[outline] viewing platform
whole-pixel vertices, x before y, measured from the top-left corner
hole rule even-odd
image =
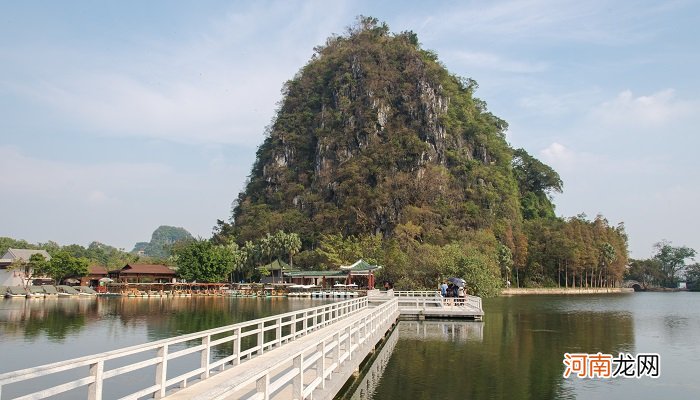
[[[64,398],[112,399],[166,398],[171,399],[333,399],[350,379],[358,374],[362,362],[374,353],[401,318],[467,318],[481,320],[483,313],[480,298],[445,299],[432,292],[372,291],[366,296],[254,320],[61,362],[0,374],[0,399],[40,399],[62,394]],[[14,384],[20,383],[32,393],[22,393]]]
[[[407,320],[415,319],[420,320],[433,318],[444,319],[450,319],[454,318],[469,319],[477,321],[482,321],[484,313],[482,307],[482,302],[480,297],[467,295],[464,297],[442,297],[439,291],[397,291],[391,290],[385,291],[371,290],[366,294],[371,302],[385,301],[393,298],[397,299],[400,312],[400,318]]]

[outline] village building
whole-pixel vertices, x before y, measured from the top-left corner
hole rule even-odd
[[[372,265],[361,259],[356,262],[348,266],[340,266],[338,270],[315,271],[292,271],[283,274],[292,284],[307,285],[317,285],[323,287],[330,287],[337,284],[354,285],[364,288],[374,288],[375,284],[374,272],[382,268],[382,266]]]
[[[290,265],[278,259],[268,264],[263,266],[255,268],[259,271],[264,274],[261,278],[261,283],[284,283],[284,278],[285,274],[291,271]]]
[[[156,264],[128,264],[120,269],[114,270],[108,272],[108,277],[119,283],[167,283],[174,282],[176,275],[176,271],[164,265]]]
[[[98,287],[101,281],[107,278],[109,273],[106,267],[98,265],[92,265],[88,267],[88,272],[86,276],[79,277],[80,281],[80,286]]]
[[[324,271],[294,271],[285,273],[286,280],[293,284],[302,285],[316,285],[322,287],[330,287],[337,283],[345,283],[348,274],[343,271],[335,270],[326,270]]]
[[[14,262],[29,262],[31,256],[35,254],[41,254],[46,260],[50,260],[51,257],[46,250],[20,249],[14,249],[10,248],[0,259],[0,286],[25,286],[37,283],[32,281],[41,281],[50,280],[50,277],[40,276],[33,276],[33,271],[29,268],[12,268]]]

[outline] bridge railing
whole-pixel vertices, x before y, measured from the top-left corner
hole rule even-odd
[[[2,398],[3,388],[15,383],[51,376],[55,379],[65,371],[72,371],[83,376],[77,379],[67,378],[65,382],[55,383],[49,388],[36,390],[38,385],[33,381],[29,386],[34,392],[25,394],[17,399],[41,399],[87,386],[87,396],[81,396],[93,400],[102,399],[105,381],[134,371],[151,372],[155,366],[154,384],[148,387],[134,390],[122,399],[135,399],[146,396],[158,398],[163,397],[170,388],[187,386],[188,381],[207,379],[215,369],[223,370],[228,365],[236,365],[279,345],[292,341],[311,332],[350,316],[357,311],[367,307],[368,301],[365,296],[344,301],[268,317],[116,350],[11,372],[0,374],[0,398]],[[168,364],[181,357],[199,353],[199,364],[175,377],[168,377]],[[215,348],[219,350],[223,344],[232,354],[212,361],[212,353]],[[134,356],[145,359],[133,363]]]
[[[465,297],[459,297],[455,298],[449,297],[442,297],[439,291],[400,291],[390,290],[386,291],[372,290],[367,292],[369,300],[380,300],[394,297],[398,298],[400,306],[429,307],[444,307],[448,306],[452,307],[456,306],[461,307],[467,306],[475,309],[482,310],[482,299],[477,296],[466,295]]]
[[[395,297],[439,297],[441,296],[440,291],[395,291],[397,290],[393,291]]]
[[[292,393],[291,397],[300,399],[313,397],[312,392],[318,388],[325,388],[326,383],[333,373],[342,368],[344,364],[358,357],[364,358],[366,354],[356,354],[364,344],[374,345],[376,341],[367,341],[379,334],[383,335],[396,320],[399,314],[398,301],[390,300],[372,309],[368,315],[349,324],[342,324],[336,328],[332,326],[332,331],[314,343],[287,355],[275,365],[271,366],[235,383],[236,387],[248,387],[255,382],[255,388],[243,396],[237,395],[235,391],[229,392],[228,396],[245,399],[267,399],[284,388],[292,384]],[[280,368],[286,372],[280,373]]]

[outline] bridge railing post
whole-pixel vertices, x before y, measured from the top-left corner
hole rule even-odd
[[[321,388],[325,388],[325,382],[326,368],[325,359],[326,349],[325,338],[322,342],[317,345],[316,351],[320,353],[321,355],[316,362],[316,368],[317,376],[321,378]]]
[[[269,400],[270,396],[269,390],[270,380],[269,373],[265,373],[265,375],[257,379],[256,384],[256,392],[262,394],[262,399],[267,400]]]
[[[103,381],[104,361],[100,360],[95,363],[90,365],[89,370],[90,375],[94,377],[95,381],[88,385],[88,400],[101,400],[102,398]]]
[[[262,355],[264,352],[264,322],[259,322],[257,327],[258,331],[257,336],[257,344],[259,348],[258,351],[258,355]]]
[[[159,348],[157,352],[157,356],[162,359],[156,366],[155,384],[160,386],[154,397],[157,399],[164,397],[166,394],[167,368],[168,348],[168,344],[165,344]]]
[[[276,336],[277,346],[278,347],[282,345],[282,318],[277,318],[276,324],[276,328],[275,332]]]
[[[241,345],[241,329],[242,328],[238,327],[234,329],[234,338],[232,343],[233,349],[233,353],[236,357],[232,360],[232,364],[235,365],[239,365],[241,360],[240,361]]]
[[[337,331],[334,338],[335,344],[335,348],[333,360],[336,365],[339,365],[341,356],[341,344],[342,344],[340,339],[341,333],[340,331]]]
[[[203,371],[200,375],[200,379],[204,380],[209,377],[209,373],[210,353],[211,349],[210,345],[211,339],[211,335],[207,335],[202,338],[202,344],[204,347],[201,352],[200,360],[201,367]]]
[[[303,354],[300,354],[293,359],[293,368],[297,370],[297,375],[293,379],[293,399],[302,399],[304,377],[303,376],[304,371],[303,368]]]

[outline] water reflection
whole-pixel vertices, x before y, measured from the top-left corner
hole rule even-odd
[[[609,308],[599,305],[583,308],[577,302],[596,301],[591,299],[567,301],[520,297],[493,299],[486,303],[486,322],[447,322],[421,321],[401,322],[396,329],[398,340],[377,387],[365,387],[362,393],[353,393],[363,399],[399,399],[518,398],[547,399],[576,398],[580,389],[564,381],[562,357],[564,352],[608,353],[633,352],[635,342],[633,314],[623,309]]]
[[[118,321],[122,327],[146,327],[148,340],[155,340],[227,325],[266,316],[324,304],[329,301],[320,299],[298,299],[288,300],[284,298],[255,299],[251,298],[234,299],[221,297],[193,298],[106,298],[12,299],[0,299],[0,334],[3,339],[15,338],[32,339],[45,334],[47,338],[59,342],[87,327],[94,322],[109,320]]]
[[[484,325],[482,322],[462,321],[429,321],[402,321],[398,326],[398,330],[402,339],[426,340],[428,339],[447,340],[457,342],[475,341],[479,342],[483,341],[483,329]]]
[[[378,385],[392,355],[399,338],[399,329],[395,329],[385,341],[380,351],[367,370],[363,371],[363,376],[360,382],[355,385],[351,388],[352,394],[349,400],[364,400],[371,399]]]
[[[267,316],[321,305],[333,300],[314,299],[199,297],[189,298],[78,298],[0,299],[0,353],[2,359],[11,359],[13,363],[0,363],[0,373],[102,352]]]
[[[0,300],[0,337],[6,340],[12,337],[18,337],[30,339],[45,335],[51,341],[60,342],[70,335],[83,329],[90,318],[95,318],[97,313],[97,303],[92,299],[76,299],[76,301],[62,301],[58,299],[35,300],[9,299],[5,301]]]

